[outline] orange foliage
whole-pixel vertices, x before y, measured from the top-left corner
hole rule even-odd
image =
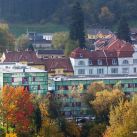
[[[29,130],[30,122],[31,124],[30,117],[32,116],[33,110],[33,105],[31,101],[31,94],[26,90],[24,90],[24,87],[20,87],[4,86],[2,90],[1,98],[2,104],[1,108],[1,112],[5,121],[14,125],[15,125],[15,129],[19,131],[27,131]]]

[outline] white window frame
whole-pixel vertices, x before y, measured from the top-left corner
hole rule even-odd
[[[128,74],[129,72],[129,68],[122,68],[122,73],[124,74]]]
[[[111,74],[118,74],[118,68],[111,68]]]
[[[104,69],[102,68],[98,68],[97,70],[97,74],[104,74]]]
[[[112,65],[117,65],[117,59],[112,59]]]
[[[89,75],[93,74],[93,69],[89,69]]]
[[[80,75],[84,75],[85,73],[85,69],[78,69],[78,74]]]
[[[102,60],[100,59],[97,60],[98,65],[102,65]]]
[[[122,64],[124,65],[128,65],[129,63],[129,61],[125,59],[126,60],[123,60]]]

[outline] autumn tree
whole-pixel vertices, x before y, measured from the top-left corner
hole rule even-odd
[[[33,105],[31,101],[31,94],[23,87],[14,87],[6,85],[6,86],[3,87],[1,95],[0,114],[2,121],[1,120],[2,126],[7,127],[7,133],[8,131],[8,127],[12,125],[18,133],[19,132],[26,132],[30,130],[31,121],[30,117],[31,118],[33,111]]]
[[[137,96],[135,96],[137,95],[133,96],[132,100],[128,101],[121,100],[118,105],[119,106],[112,107],[111,111],[110,112],[110,117],[109,124],[110,124],[107,128],[106,132],[104,133],[104,137],[135,137],[134,131],[136,131],[137,129],[136,130],[137,124]]]
[[[101,8],[101,14],[100,12],[99,17],[100,23],[106,26],[109,26],[111,23],[112,25],[112,23],[114,20],[114,14],[112,14],[108,7],[105,6]]]
[[[90,102],[92,107],[93,107],[94,110],[99,121],[109,122],[108,121],[108,117],[110,109],[112,106],[116,106],[121,98],[124,98],[124,93],[117,89],[112,89],[112,91],[104,90],[96,93],[95,99]]]

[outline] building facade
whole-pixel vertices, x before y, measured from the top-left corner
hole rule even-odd
[[[40,69],[33,68],[29,66],[15,63],[1,63],[0,66],[0,88],[1,88],[5,85],[18,86],[22,86],[32,93],[41,94],[46,94],[48,90],[48,75],[46,71],[38,70]]]
[[[78,48],[71,52],[70,59],[73,67],[74,73],[74,75],[92,75],[90,76],[98,75],[96,76],[105,75],[137,75],[137,53],[135,47],[129,44],[130,43],[126,43],[123,41],[119,41],[121,40],[116,39],[108,45],[103,47],[100,49],[94,51],[90,51],[85,49],[82,49]]]

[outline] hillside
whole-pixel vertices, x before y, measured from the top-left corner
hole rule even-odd
[[[9,0],[1,0],[0,3],[0,16],[2,21],[6,21],[9,23],[37,23],[44,24],[48,22],[56,23],[61,24],[68,24],[69,21],[71,8],[74,3],[77,0],[25,0],[27,1],[21,0],[13,0],[15,1]],[[136,8],[137,2],[136,0],[89,0],[79,0],[81,3],[85,16],[86,25],[101,24],[99,25],[110,27],[113,25],[117,24],[117,22],[121,16],[126,16],[128,20],[134,22],[137,18],[137,12]]]

